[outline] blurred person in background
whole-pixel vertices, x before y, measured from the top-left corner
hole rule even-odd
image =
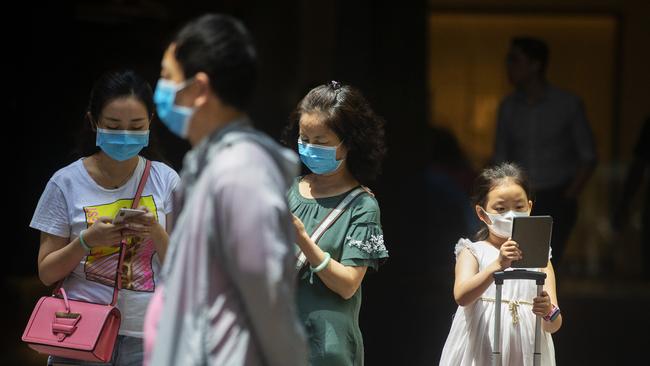
[[[641,223],[641,246],[642,278],[647,281],[650,280],[650,178],[648,175],[650,171],[650,117],[645,120],[640,134],[633,151],[634,156],[633,160],[628,169],[623,187],[623,191],[614,213],[612,220],[614,231],[620,234],[628,224],[630,220],[630,208],[633,204],[634,198],[645,180],[645,196],[641,208],[642,212]]]
[[[515,88],[514,92],[503,99],[499,107],[493,161],[497,163],[516,162],[528,173],[535,196],[534,215],[551,215],[553,219],[552,243],[553,247],[553,264],[557,268],[562,259],[566,244],[577,219],[578,211],[577,199],[594,170],[597,162],[596,149],[592,131],[588,122],[581,99],[575,95],[551,85],[546,78],[549,54],[549,49],[544,41],[530,37],[516,37],[512,39],[506,62],[508,78]]]

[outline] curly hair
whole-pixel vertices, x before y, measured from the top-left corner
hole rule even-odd
[[[381,172],[381,164],[386,153],[384,120],[374,112],[367,101],[357,89],[351,86],[332,81],[332,82],[313,88],[298,104],[291,116],[289,124],[284,131],[282,140],[285,145],[294,147],[298,136],[299,124],[301,115],[315,113],[323,116],[325,123],[339,138],[348,151],[346,159],[349,171],[360,183],[365,185],[375,180]]]

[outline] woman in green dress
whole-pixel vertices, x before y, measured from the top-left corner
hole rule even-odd
[[[310,346],[310,364],[316,366],[363,366],[363,342],[358,320],[361,303],[361,283],[369,267],[376,271],[381,261],[388,257],[381,230],[379,205],[373,194],[363,186],[377,177],[385,153],[383,120],[373,112],[366,100],[355,88],[334,82],[312,89],[299,104],[285,136],[285,141],[297,142],[300,159],[312,173],[297,178],[288,194],[289,206],[294,216],[297,238],[297,255],[303,254],[304,265],[297,265],[298,277],[297,307],[307,333]],[[322,221],[352,192],[351,201],[334,222],[317,239],[313,234]]]

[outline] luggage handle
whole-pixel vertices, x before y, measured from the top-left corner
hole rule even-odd
[[[501,344],[500,333],[500,327],[501,319],[500,319],[502,295],[502,285],[505,280],[535,280],[537,287],[537,295],[539,296],[543,290],[543,286],[547,276],[545,272],[532,271],[524,269],[516,269],[509,271],[500,271],[493,274],[496,287],[495,296],[495,312],[494,335],[492,358],[492,366],[502,366],[502,357],[500,349]],[[541,318],[538,314],[536,317],[533,362],[534,366],[541,366]]]
[[[547,276],[546,273],[537,271],[532,271],[524,269],[515,269],[510,271],[503,271],[495,272],[493,275],[496,285],[500,285],[503,284],[504,280],[516,280],[520,279],[527,280],[535,280],[538,285],[543,285]]]

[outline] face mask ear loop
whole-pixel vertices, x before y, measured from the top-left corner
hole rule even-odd
[[[178,92],[183,90],[186,88],[194,81],[195,77],[194,76],[189,79],[187,79],[180,83],[177,87],[175,93],[179,93]]]
[[[336,153],[338,152],[338,148],[342,145],[345,140],[341,140],[341,141],[336,147],[335,154],[335,158],[338,163],[339,161],[339,167],[338,165],[337,170],[339,169],[343,161],[346,160],[347,156],[347,154],[346,152],[346,156],[342,157],[340,160],[336,159]]]
[[[489,226],[489,225],[493,225],[494,223],[490,216],[490,214],[481,206],[479,206],[481,210],[487,218],[491,223],[492,224],[490,224],[484,223]]]

